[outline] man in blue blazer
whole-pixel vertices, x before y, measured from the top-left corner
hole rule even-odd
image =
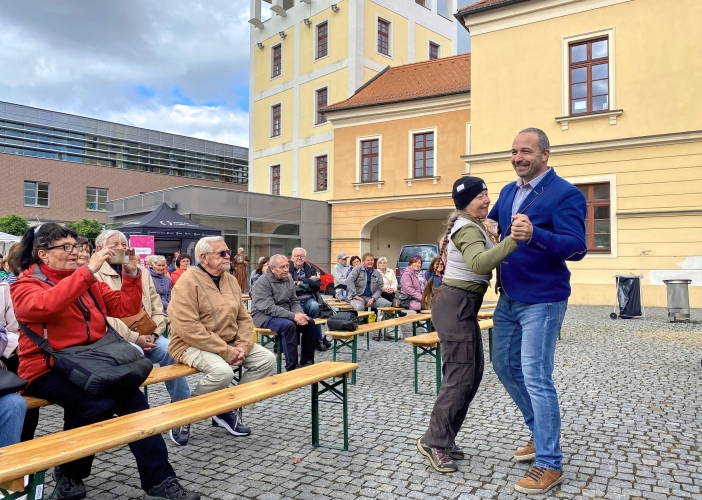
[[[550,146],[546,134],[539,129],[528,128],[518,134],[512,145],[511,162],[519,178],[504,187],[488,217],[498,222],[502,240],[512,233],[521,238],[520,247],[498,266],[497,285],[500,296],[494,315],[493,367],[501,382],[520,410],[533,436],[526,447],[517,451],[513,457],[518,461],[536,460],[527,474],[514,485],[516,490],[525,493],[544,493],[562,481],[562,454],[560,448],[560,413],[557,394],[552,376],[556,344],[570,296],[570,273],[565,262],[581,260],[587,253],[585,231],[586,199],[577,188],[557,175],[548,165]]]

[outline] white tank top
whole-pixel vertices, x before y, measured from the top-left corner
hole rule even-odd
[[[465,262],[461,252],[454,243],[452,238],[454,234],[467,225],[472,225],[478,228],[485,238],[485,247],[487,251],[494,246],[484,229],[478,224],[464,217],[459,217],[454,224],[450,232],[447,254],[447,259],[446,268],[444,272],[444,278],[453,279],[484,284],[489,286],[492,276],[492,272],[485,275],[475,273]]]

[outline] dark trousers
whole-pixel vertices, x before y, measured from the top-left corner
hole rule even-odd
[[[72,383],[58,371],[52,371],[34,380],[25,391],[29,395],[50,400],[64,409],[64,431],[111,419],[115,414],[121,416],[148,409],[149,405],[141,391],[137,388],[118,394],[113,398],[97,399],[89,399],[80,388]],[[168,451],[162,436],[157,434],[128,444],[136,460],[142,488],[146,490],[162,482],[169,476],[175,476],[175,472],[168,461]],[[82,480],[89,477],[94,455],[68,462],[63,466],[65,475],[77,480]]]
[[[311,318],[307,325],[301,326],[287,319],[278,317],[271,317],[262,324],[262,328],[266,328],[274,331],[281,335],[283,342],[283,349],[286,359],[286,370],[291,371],[299,366],[303,366],[309,363],[314,363],[315,341],[315,323]],[[298,364],[298,345],[301,345],[301,352]]]
[[[423,444],[436,448],[450,448],[455,442],[455,438],[465,420],[469,406],[476,394],[483,376],[484,359],[481,334],[477,316],[484,296],[464,290],[444,285],[437,292],[432,309],[432,321],[440,339],[443,378],[440,391],[435,402],[431,415],[429,427],[423,438]]]
[[[35,431],[38,425],[39,415],[39,408],[34,408],[26,411],[21,434],[21,442],[29,441],[34,438]],[[11,358],[0,357],[0,359],[6,366],[8,370],[16,374],[18,373],[19,358],[17,354],[9,357]]]

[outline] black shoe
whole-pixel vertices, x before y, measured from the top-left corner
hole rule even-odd
[[[176,445],[180,446],[184,446],[188,444],[190,432],[190,424],[187,424],[174,429],[169,430],[169,437]]]
[[[305,367],[314,365],[314,361],[307,361],[307,362],[301,365],[301,367]]]
[[[189,492],[181,485],[179,483],[175,477],[169,477],[161,483],[152,487],[144,493],[144,500],[200,500],[200,494],[193,492]]]
[[[327,349],[330,349],[332,346],[332,341],[329,340],[326,336],[323,336],[322,340]]]
[[[251,434],[251,430],[243,424],[241,408],[237,410],[228,412],[213,417],[213,426],[219,426],[223,427],[231,434],[235,436],[247,436]]]
[[[56,466],[53,471],[53,477],[56,482],[56,489],[57,491],[55,499],[60,500],[78,500],[86,498],[86,489],[82,480],[77,480],[67,476],[62,471],[61,466]]]
[[[323,352],[328,350],[328,347],[327,347],[322,339],[319,339],[315,341],[315,349],[318,351]]]

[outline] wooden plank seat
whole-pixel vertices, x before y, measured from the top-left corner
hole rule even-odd
[[[378,330],[383,331],[387,328],[418,322],[430,320],[431,314],[416,314],[372,323],[360,325],[357,330],[349,332],[345,331],[327,331],[326,334],[331,336],[334,340],[333,351],[333,360],[336,361],[337,353],[346,347],[351,350],[351,363],[357,363],[357,340],[359,335],[366,334]],[[354,371],[351,377],[351,385],[355,384],[356,380],[356,372]]]
[[[256,327],[254,330],[260,344],[264,347],[270,344],[275,344],[276,364],[277,373],[282,373],[282,340],[278,333],[269,329]],[[370,311],[361,311],[358,315],[359,319],[363,319],[367,322],[367,318],[373,313]],[[316,325],[323,325],[327,323],[327,319],[318,318],[314,320]],[[368,344],[367,351],[369,348]]]
[[[150,385],[198,373],[196,369],[183,364],[175,364],[173,365],[154,367],[149,376],[142,385],[145,389]],[[39,408],[51,405],[50,401],[30,396],[23,396],[27,404],[27,409]]]
[[[0,448],[0,485],[19,484],[25,475],[30,475],[30,483],[25,492],[30,500],[42,497],[44,476],[46,469],[74,460],[131,443],[147,436],[165,432],[173,428],[203,420],[224,412],[233,410],[311,385],[312,409],[312,445],[316,447],[332,447],[319,443],[319,403],[323,394],[328,394],[343,405],[343,446],[335,449],[348,451],[348,418],[347,375],[358,366],[352,363],[334,362],[323,362],[314,365],[229,388],[74,429],[60,432],[13,445]],[[341,377],[334,382],[325,382],[336,377]],[[295,424],[305,426],[304,421]]]
[[[404,340],[413,345],[414,361],[414,385],[416,394],[433,395],[435,393],[419,392],[418,369],[418,365],[422,356],[428,356],[434,359],[436,370],[435,374],[436,378],[436,395],[438,395],[441,385],[442,368],[441,361],[440,341],[437,331],[406,338]],[[490,361],[492,361],[492,333],[493,323],[492,319],[479,321],[481,331],[487,329],[489,333],[489,353]]]

